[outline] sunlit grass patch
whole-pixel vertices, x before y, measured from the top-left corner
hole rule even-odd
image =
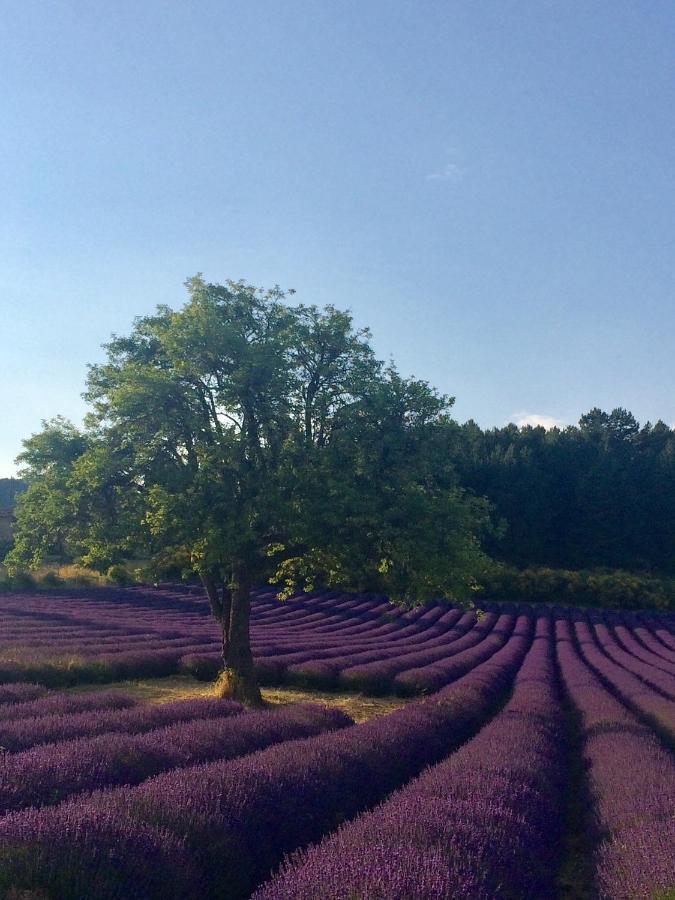
[[[396,697],[372,697],[351,693],[336,693],[306,689],[276,687],[262,689],[263,700],[272,705],[284,705],[292,703],[311,702],[339,708],[358,722],[380,715],[386,714],[405,705],[407,700]],[[168,677],[115,682],[102,685],[79,685],[70,690],[76,691],[109,690],[119,689],[143,701],[157,703],[212,696],[214,692],[212,684],[197,681],[191,677],[176,675]]]

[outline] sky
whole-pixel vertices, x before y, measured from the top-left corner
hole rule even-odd
[[[454,416],[490,427],[515,422],[573,423],[592,406],[629,408],[639,420],[675,422],[675,115],[675,5],[669,0],[464,0],[269,0],[143,1],[3,0],[0,57],[0,476],[12,475],[22,441],[57,413],[81,421],[87,364],[103,359],[102,343],[162,302],[178,308],[186,301],[185,279],[201,271],[209,282],[243,278],[252,284],[296,289],[294,300],[351,309],[357,326],[370,325],[377,354],[456,398]]]

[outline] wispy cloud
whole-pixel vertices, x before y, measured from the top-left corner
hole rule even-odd
[[[513,413],[509,421],[514,422],[518,427],[529,426],[541,426],[548,430],[556,427],[561,428],[565,427],[566,423],[556,417],[535,413],[520,412],[518,413]]]
[[[462,180],[464,172],[460,166],[454,162],[448,162],[441,168],[428,174],[426,177],[428,181],[452,181],[457,182]]]

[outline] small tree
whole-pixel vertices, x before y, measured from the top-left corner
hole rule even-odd
[[[264,291],[238,281],[212,285],[198,277],[188,280],[189,300],[180,312],[161,306],[153,316],[137,319],[130,336],[111,338],[105,363],[90,367],[86,397],[92,407],[83,434],[69,432],[79,451],[52,479],[44,458],[34,452],[54,423],[28,441],[22,457],[31,486],[20,513],[13,562],[38,559],[54,536],[29,499],[32,494],[56,492],[68,509],[67,542],[93,564],[109,564],[142,544],[153,554],[173,549],[187,555],[200,578],[223,634],[223,693],[253,703],[260,702],[249,639],[250,587],[267,579],[281,585],[280,596],[287,596],[296,588],[322,585],[387,592],[395,601],[413,603],[440,594],[459,599],[468,597],[474,580],[489,564],[479,547],[478,534],[487,523],[486,505],[460,491],[449,457],[453,433],[449,412],[452,402],[418,379],[406,379],[374,357],[367,330],[354,330],[350,315],[332,307],[290,306],[280,289]]]

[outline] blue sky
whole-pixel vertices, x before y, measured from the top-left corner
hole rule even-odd
[[[488,426],[538,416],[569,423],[592,406],[627,406],[639,419],[675,423],[674,283],[675,7],[670,1],[490,0],[481,3],[422,0],[294,0],[47,2],[4,0],[0,62],[0,475],[11,474],[21,440],[58,412],[79,421],[86,365],[101,358],[100,344],[161,302],[177,306],[185,300],[183,281],[200,270],[212,282],[232,278],[297,289],[296,299],[351,308],[358,324],[370,325],[378,353],[456,397],[455,416]]]

